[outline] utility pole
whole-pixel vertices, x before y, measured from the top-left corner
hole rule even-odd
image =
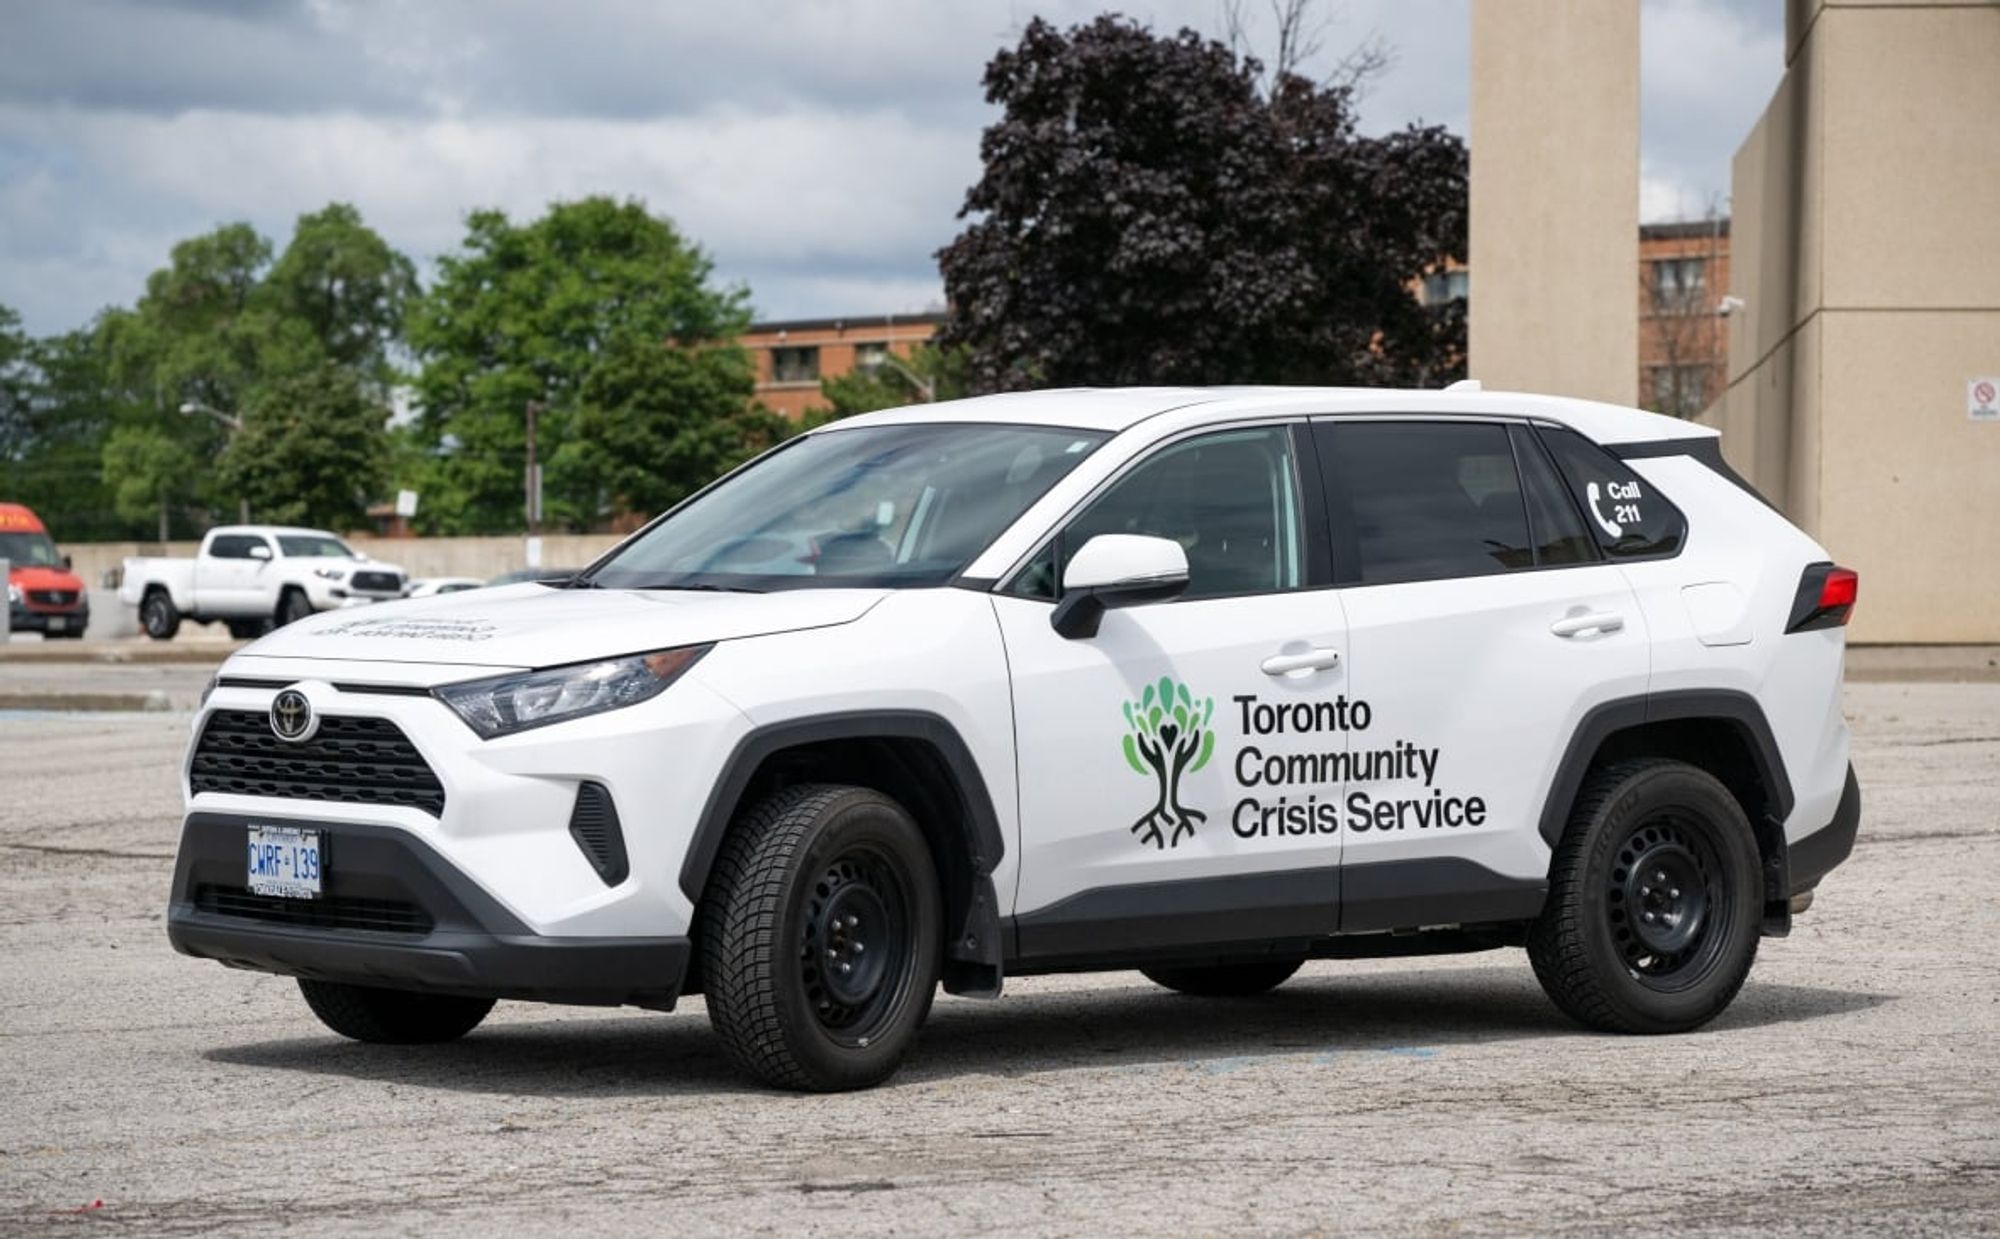
[[[537,452],[537,429],[538,417],[546,408],[544,402],[531,400],[525,405],[526,427],[526,472],[525,479],[527,524],[529,537],[539,536],[542,514],[542,498],[541,475]]]

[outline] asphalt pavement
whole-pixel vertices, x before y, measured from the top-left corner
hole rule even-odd
[[[1866,808],[1860,844],[1788,940],[1766,940],[1749,984],[1724,1018],[1692,1036],[1642,1039],[1579,1032],[1547,1005],[1519,951],[1433,960],[1313,964],[1275,994],[1242,1002],[1175,997],[1132,973],[1014,980],[998,1003],[942,998],[913,1058],[890,1085],[864,1094],[811,1098],[760,1091],[732,1076],[696,999],[671,1015],[503,1004],[485,1026],[454,1047],[381,1048],[342,1042],[313,1021],[290,982],[174,956],[160,923],[179,819],[176,773],[189,722],[183,711],[0,714],[0,1232],[33,1233],[111,1222],[136,1233],[402,1233],[530,1236],[599,1232],[1083,1233],[1962,1232],[2000,1229],[2000,821],[2000,683],[1850,683],[1847,696]]]

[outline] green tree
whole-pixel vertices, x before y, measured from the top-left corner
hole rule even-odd
[[[902,369],[890,365],[855,369],[846,374],[821,380],[821,393],[829,407],[811,412],[805,422],[808,427],[879,409],[898,407],[928,400],[952,400],[971,394],[967,378],[967,352],[962,348],[945,350],[926,343],[915,347],[907,358],[897,358]]]
[[[33,385],[30,376],[29,352],[30,342],[21,330],[19,315],[8,306],[0,303],[0,460],[13,461],[21,458],[32,444],[30,399]]]
[[[115,510],[125,519],[139,523],[157,516],[157,536],[163,542],[169,539],[171,511],[192,499],[197,475],[197,457],[179,440],[159,430],[141,426],[126,426],[111,431],[102,448],[103,482],[110,489]]]
[[[220,461],[219,478],[230,493],[244,496],[260,519],[277,523],[303,524],[343,530],[362,525],[370,498],[380,493],[387,474],[389,447],[385,432],[390,413],[353,369],[326,360],[308,372],[260,383],[244,413],[244,429],[235,435]]]
[[[1177,844],[1184,835],[1191,835],[1207,815],[1180,803],[1180,782],[1184,775],[1201,770],[1213,755],[1217,736],[1210,726],[1214,710],[1213,697],[1195,700],[1186,685],[1164,676],[1156,683],[1147,684],[1140,699],[1123,705],[1124,718],[1130,730],[1122,738],[1123,751],[1129,766],[1141,775],[1151,775],[1157,783],[1157,799],[1154,807],[1132,824],[1131,829],[1144,842],[1163,849]]]
[[[1002,114],[982,135],[983,176],[969,189],[961,214],[969,223],[938,256],[951,311],[938,342],[967,346],[975,388],[1164,383],[1420,383],[1455,378],[1463,371],[1463,307],[1425,307],[1411,294],[1412,281],[1465,252],[1466,154],[1462,141],[1439,128],[1413,127],[1377,138],[1356,132],[1351,82],[1315,83],[1288,72],[1266,76],[1257,62],[1188,29],[1166,37],[1121,17],[1107,16],[1063,32],[1038,18],[987,66],[986,97]]]
[[[390,354],[401,338],[403,324],[418,288],[413,264],[363,223],[359,213],[351,204],[333,203],[316,213],[299,216],[292,239],[262,281],[254,300],[277,333],[299,331],[319,358],[386,386],[393,377]]]
[[[135,406],[129,395],[110,380],[106,358],[94,329],[87,328],[28,342],[21,371],[13,443],[0,460],[0,489],[10,498],[30,505],[48,522],[58,539],[82,541],[148,536],[157,530],[156,512],[149,509],[137,521],[120,514],[103,474],[103,444],[113,426],[135,418]]]
[[[621,460],[615,482],[606,462],[615,441],[634,451],[659,440],[659,427],[614,436],[611,425],[634,406],[630,382],[597,370],[666,364],[640,358],[647,349],[705,353],[727,348],[749,321],[744,292],[714,287],[709,256],[641,203],[596,197],[556,204],[531,224],[516,225],[498,211],[474,212],[462,252],[440,260],[438,279],[413,308],[408,337],[422,364],[415,383],[421,437],[439,453],[425,469],[428,488],[420,518],[426,528],[457,533],[516,530],[522,526],[526,404],[539,400],[538,451],[546,462],[545,509],[555,524],[587,524],[631,485],[635,471],[659,471],[661,493],[678,493],[707,480],[707,473],[686,463],[706,457]],[[703,403],[675,411],[678,424],[733,419],[742,408],[711,360],[664,377],[700,393]]]
[[[569,499],[572,514],[584,517],[615,511],[653,513],[670,507],[702,484],[786,436],[792,430],[786,419],[750,405],[756,374],[747,353],[737,347],[680,348],[627,335],[615,339],[579,384],[568,439],[554,453],[546,470],[551,490]]]

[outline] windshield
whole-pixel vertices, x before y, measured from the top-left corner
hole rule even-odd
[[[326,535],[279,535],[278,540],[282,555],[289,558],[340,558],[357,559],[362,558],[336,538]]]
[[[922,587],[947,583],[1022,512],[1102,442],[1104,434],[1063,428],[932,424],[827,431],[793,442],[703,494],[620,549],[588,578],[607,587],[771,590],[836,586]]]
[[[33,565],[54,567],[59,565],[59,557],[54,545],[45,532],[5,532],[0,534],[0,559],[5,559],[13,566]]]

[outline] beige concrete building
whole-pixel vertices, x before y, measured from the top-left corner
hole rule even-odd
[[[1854,641],[2000,642],[2000,567],[1994,545],[2000,526],[2000,409],[1980,398],[1979,379],[2000,380],[2000,3],[1791,0],[1787,7],[1787,72],[1762,118],[1737,153],[1733,169],[1733,291],[1743,305],[1729,320],[1729,388],[1703,416],[1723,430],[1725,456],[1862,578],[1862,598],[1850,631]]]
[[[1490,388],[1517,388],[1634,404],[1639,340],[1634,323],[1634,230],[1638,215],[1639,11],[1637,0],[1479,0],[1472,7],[1469,263],[1480,283],[1469,303],[1468,372]]]

